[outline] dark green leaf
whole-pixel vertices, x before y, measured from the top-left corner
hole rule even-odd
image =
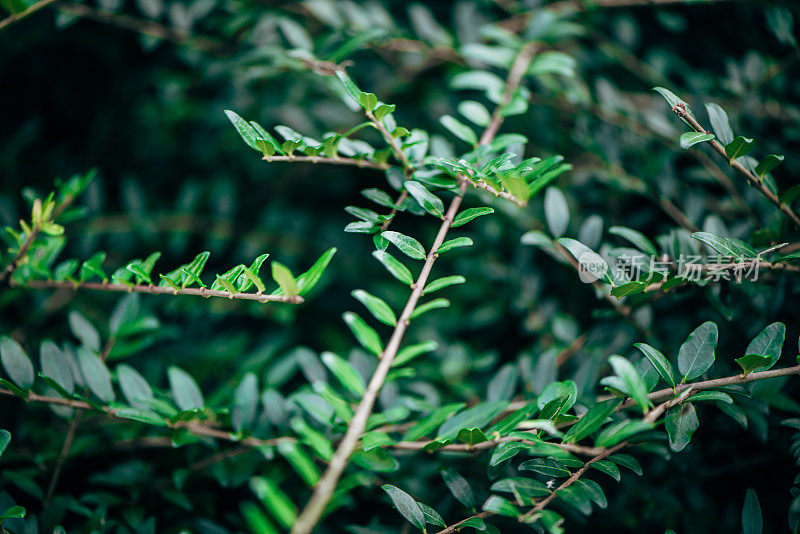
[[[678,367],[684,381],[692,380],[700,376],[708,370],[714,362],[715,354],[714,354],[718,339],[718,329],[715,323],[708,321],[701,325],[691,333],[685,342],[681,345],[678,358]]]
[[[670,447],[673,451],[678,452],[682,450],[690,441],[692,436],[699,426],[699,421],[693,405],[689,401],[682,404],[668,409],[665,418],[665,426],[669,437]]]
[[[395,486],[388,484],[383,484],[382,488],[390,497],[394,506],[402,516],[418,529],[424,530],[426,522],[424,514],[413,498],[409,495]]]

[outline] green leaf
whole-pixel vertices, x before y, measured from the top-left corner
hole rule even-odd
[[[375,330],[371,327],[359,316],[355,313],[351,312],[347,312],[342,315],[344,320],[353,333],[356,338],[363,347],[379,356],[384,351],[380,337]]]
[[[434,341],[428,341],[422,343],[411,345],[400,350],[397,355],[392,365],[394,367],[399,367],[416,357],[422,354],[436,350],[439,344]]]
[[[476,208],[469,208],[462,211],[455,217],[451,226],[453,228],[461,226],[469,222],[478,217],[494,213],[494,209],[487,207],[480,207]]]
[[[204,402],[202,394],[198,386],[193,377],[177,366],[170,366],[168,369],[168,378],[173,399],[180,410],[185,411],[204,408]]]
[[[454,439],[462,428],[482,428],[486,425],[501,411],[507,407],[508,402],[504,401],[497,401],[493,402],[486,402],[478,404],[459,413],[452,418],[442,424],[437,433],[437,440]]]
[[[225,113],[240,135],[247,145],[254,149],[254,150],[261,151],[256,141],[259,135],[255,128],[236,113],[230,110],[225,110]]]
[[[610,399],[608,400],[599,402],[591,408],[568,430],[563,439],[563,443],[578,442],[587,437],[597,430],[604,424],[606,420],[622,403],[622,399]]]
[[[387,493],[392,501],[394,506],[402,516],[418,529],[424,530],[426,522],[424,514],[413,498],[409,495],[395,486],[388,484],[384,484],[381,488]]]
[[[265,260],[270,256],[267,252],[256,257],[250,267],[245,267],[242,274],[238,278],[236,281],[236,285],[239,292],[247,292],[254,284],[259,293],[265,292],[266,288],[263,282],[259,276],[261,266]]]
[[[484,105],[476,101],[468,100],[460,103],[457,107],[459,113],[466,118],[479,126],[486,127],[489,123],[491,119],[491,115]]]
[[[768,366],[771,360],[770,356],[757,354],[745,354],[747,355],[735,359],[735,361],[742,369],[745,376],[756,369],[762,368]]]
[[[665,418],[665,426],[669,437],[670,447],[674,452],[678,452],[684,449],[686,445],[690,442],[692,436],[699,426],[699,421],[694,407],[689,401],[682,404],[668,409]]]
[[[603,258],[588,247],[581,243],[573,239],[567,238],[561,238],[556,241],[569,252],[578,262],[581,269],[579,273],[581,280],[590,282],[594,280],[599,280],[605,284],[614,285],[610,275],[610,268]]]
[[[153,391],[143,376],[131,367],[125,364],[120,364],[116,369],[116,373],[120,388],[125,398],[130,405],[135,408],[146,409],[148,406],[147,401],[153,398]]]
[[[442,517],[432,508],[420,502],[416,502],[422,511],[425,518],[426,523],[436,526],[443,527],[447,527]]]
[[[83,315],[76,311],[72,311],[68,316],[69,326],[75,337],[79,339],[83,345],[95,352],[100,352],[100,336],[95,328]]]
[[[487,441],[488,439],[481,429],[475,428],[465,428],[460,430],[456,438],[456,441],[472,446],[473,445]]]
[[[696,144],[703,142],[709,141],[715,138],[714,134],[704,133],[693,131],[681,134],[680,139],[680,145],[681,149],[687,149]]]
[[[736,136],[730,144],[725,145],[725,151],[728,158],[732,161],[749,153],[753,147],[753,139],[748,138],[741,136]]]
[[[361,91],[347,74],[342,70],[337,70],[336,73],[337,76],[343,85],[347,93],[353,101],[355,103],[361,106],[360,100],[362,91]]]
[[[763,530],[763,520],[761,508],[757,494],[752,488],[747,488],[741,516],[742,524],[742,534],[762,534]]]
[[[236,389],[234,393],[234,404],[231,410],[231,420],[233,428],[237,432],[242,432],[244,429],[249,428],[256,418],[259,399],[258,380],[254,373],[248,372],[244,376]]]
[[[302,447],[298,442],[280,441],[277,446],[278,453],[285,458],[299,476],[309,487],[313,487],[318,481],[321,475],[311,456]]]
[[[84,346],[78,348],[77,353],[77,357],[80,370],[88,388],[97,398],[106,403],[112,402],[116,399],[112,386],[110,373],[104,362],[94,353]]]
[[[777,167],[784,159],[784,155],[778,155],[772,154],[767,156],[756,166],[755,171],[759,178],[763,179],[767,173],[769,173]]]
[[[575,77],[576,62],[573,58],[564,52],[556,51],[548,51],[537,54],[533,59],[528,69],[528,73],[533,76],[540,76],[546,74],[556,74],[567,77]]]
[[[704,323],[694,330],[680,347],[678,359],[678,368],[683,378],[683,381],[692,380],[700,376],[710,368],[715,359],[715,350],[718,340],[718,332],[717,325],[713,322],[709,321]]]
[[[598,436],[595,442],[595,446],[600,447],[611,447],[628,438],[638,433],[652,429],[655,425],[642,420],[631,420],[627,419],[611,425],[605,428]]]
[[[639,349],[653,366],[665,382],[674,389],[678,381],[677,377],[671,364],[661,352],[649,345],[644,343],[637,343],[633,345]]]
[[[718,105],[713,103],[706,104],[706,109],[713,129],[718,139],[723,145],[727,145],[733,141],[733,135],[726,112]]]
[[[437,298],[417,306],[411,314],[409,319],[412,320],[432,310],[442,308],[449,307],[450,301],[446,299],[442,298]]]
[[[413,259],[420,260],[424,260],[426,257],[425,251],[421,244],[415,239],[400,233],[392,231],[385,231],[380,234],[381,236],[393,244],[402,252]]]
[[[21,506],[13,506],[3,512],[0,516],[0,523],[7,519],[23,519],[26,515],[26,509]]]
[[[361,194],[366,198],[370,200],[375,203],[388,208],[393,208],[396,202],[385,192],[381,190],[374,188],[361,190]]]
[[[644,292],[647,287],[647,283],[638,281],[632,281],[612,288],[611,295],[619,299],[620,299],[626,296],[637,294]]]
[[[395,278],[404,283],[410,285],[414,283],[414,280],[410,271],[399,261],[390,254],[384,251],[376,250],[372,254]]]
[[[378,102],[375,93],[362,92],[359,96],[359,103],[366,111],[371,113],[376,107]]]
[[[257,496],[263,505],[282,526],[288,530],[296,521],[297,515],[295,506],[285,493],[280,490],[275,482],[265,477],[254,477],[250,479],[250,486],[255,495]]]
[[[549,229],[554,237],[561,237],[566,230],[569,222],[569,208],[565,197],[561,190],[555,187],[549,187],[545,193],[544,206],[545,218]]]
[[[445,242],[437,249],[436,253],[441,254],[455,248],[463,247],[468,246],[472,246],[473,242],[471,238],[467,237],[458,237]]]
[[[6,372],[11,380],[23,390],[28,390],[33,386],[34,380],[34,370],[33,365],[27,354],[17,342],[8,336],[3,336],[0,340],[0,359]]]
[[[520,511],[512,504],[507,500],[501,497],[492,494],[484,503],[482,507],[484,511],[504,516],[517,518],[516,517],[520,516]]]
[[[44,341],[40,347],[40,362],[42,374],[52,379],[62,388],[68,393],[73,393],[75,384],[70,366],[61,350],[55,343],[48,341]]]
[[[441,473],[443,480],[455,498],[469,510],[474,510],[476,505],[473,492],[468,482],[463,476],[452,470],[442,470]]]
[[[279,262],[273,261],[271,265],[272,275],[273,280],[278,283],[279,286],[284,295],[289,296],[294,296],[298,294],[298,286],[297,282],[289,269]]]
[[[641,251],[652,256],[657,256],[657,250],[655,246],[645,235],[640,232],[627,227],[613,226],[608,231],[610,234],[618,236],[628,241]]]
[[[11,441],[12,437],[11,433],[4,429],[0,429],[0,456],[1,458]]]
[[[298,294],[302,296],[306,294],[318,283],[331,260],[337,251],[337,248],[330,248],[305,272],[299,275],[296,280],[297,282]]]
[[[757,254],[751,246],[743,241],[733,238],[726,238],[707,232],[696,232],[690,235],[693,238],[703,242],[721,254],[731,256],[735,258],[755,258]]]
[[[559,478],[570,477],[570,471],[555,460],[550,458],[535,458],[537,459],[528,460],[519,465],[519,470],[528,471],[533,471],[549,477]]]
[[[109,329],[112,337],[116,336],[122,327],[131,322],[138,316],[140,305],[140,299],[137,293],[132,293],[121,298],[115,307],[111,315],[109,322]]]
[[[451,403],[437,409],[409,429],[402,437],[402,441],[413,441],[427,435],[440,426],[451,414],[460,410],[464,407],[464,403]]]
[[[784,324],[779,322],[774,322],[763,329],[749,344],[744,355],[760,355],[768,359],[759,366],[749,370],[766,370],[774,366],[780,358],[782,351],[782,347],[785,340],[786,328]]]
[[[461,284],[465,283],[466,279],[462,276],[458,275],[453,275],[434,280],[426,285],[423,294],[427,294],[443,289],[452,285]]]
[[[375,318],[381,322],[390,326],[395,326],[397,319],[395,314],[386,302],[379,298],[374,296],[361,289],[352,291],[351,295],[362,303],[370,312]]]
[[[443,202],[429,191],[425,186],[418,182],[412,180],[404,182],[404,187],[426,212],[437,217],[442,217],[444,213],[444,209]]]
[[[460,139],[471,145],[476,145],[478,142],[478,138],[474,131],[468,126],[449,115],[445,115],[440,118],[440,122],[447,130]]]
[[[686,103],[669,90],[662,87],[655,87],[652,89],[662,95],[671,107],[686,105]]]
[[[321,356],[322,361],[342,385],[354,395],[359,398],[364,395],[365,387],[364,380],[352,366],[345,360],[331,352],[324,352]]]
[[[365,452],[375,448],[393,445],[395,442],[389,435],[383,432],[373,431],[371,432],[366,432],[362,438],[362,448]]]
[[[648,389],[643,379],[634,366],[626,359],[617,355],[613,355],[609,357],[609,361],[615,373],[622,381],[628,393],[642,409],[645,413],[653,406],[652,402],[648,397]]]

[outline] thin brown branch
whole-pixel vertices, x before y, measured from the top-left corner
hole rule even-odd
[[[475,518],[483,519],[491,516],[494,513],[487,511],[483,511],[460,521],[439,531],[437,534],[451,534],[457,531],[459,526],[468,521]]]
[[[297,295],[291,296],[256,293],[230,293],[226,291],[203,288],[192,288],[174,289],[169,287],[143,284],[133,285],[128,285],[120,283],[100,282],[90,282],[76,283],[69,281],[52,281],[48,280],[42,281],[32,280],[12,287],[31,289],[68,289],[72,290],[83,289],[116,292],[134,292],[151,294],[190,295],[205,297],[215,297],[242,300],[251,300],[263,303],[268,302],[280,302],[298,304],[304,302],[303,297]]]
[[[724,146],[715,139],[708,141],[713,150],[714,150],[727,160],[732,167],[747,180],[748,184],[754,187],[786,216],[793,221],[796,226],[800,229],[800,218],[788,205],[781,203],[780,199],[755,175],[736,160],[730,160],[727,155]],[[685,105],[680,104],[672,107],[673,112],[687,123],[694,131],[706,134],[710,133],[699,123],[687,109]]]
[[[381,226],[381,231],[385,231],[389,228],[391,224],[398,212],[399,208],[405,201],[408,197],[409,194],[407,190],[404,189],[393,206],[385,221]]]
[[[382,170],[386,170],[391,167],[389,164],[354,158],[344,157],[300,156],[274,156],[264,157],[262,159],[268,162],[308,162],[318,164],[346,165]]]
[[[9,16],[4,19],[0,20],[0,30],[38,11],[54,2],[56,0],[40,0],[21,12],[15,13]]]
[[[515,204],[520,207],[526,207],[528,202],[519,199],[506,191],[499,191],[494,188],[482,180],[475,181],[467,177],[463,177],[462,179],[467,182],[473,187],[479,189],[487,191],[497,197],[503,198]]]
[[[556,497],[558,492],[568,487],[577,481],[582,476],[586,473],[593,463],[604,459],[618,451],[626,446],[628,442],[622,442],[612,447],[605,449],[601,452],[589,460],[579,469],[574,473],[549,495],[536,504],[535,506],[522,517],[523,520],[532,519],[535,514],[545,509],[548,504]]]
[[[537,442],[523,438],[514,436],[506,436],[471,445],[467,444],[449,444],[436,448],[435,451],[472,453],[492,448],[502,443],[511,442],[518,442],[535,446]],[[548,444],[554,445],[568,452],[588,456],[592,456],[600,453],[604,449],[595,447],[590,447],[567,443],[562,443],[548,442]],[[414,451],[422,450],[432,442],[430,441],[401,441],[390,446],[390,448],[395,450]]]
[[[752,372],[746,375],[740,374],[732,376],[690,383],[678,384],[675,389],[671,388],[665,388],[651,393],[647,396],[651,400],[659,400],[667,398],[678,397],[686,390],[691,388],[692,394],[701,391],[729,385],[740,384],[752,382],[777,377],[795,375],[800,375],[800,365],[791,367],[774,369],[758,372]],[[635,401],[628,399],[617,409],[621,410],[636,405]],[[612,398],[607,396],[599,398],[601,400]]]
[[[309,534],[320,520],[336,488],[338,481],[348,464],[350,457],[357,448],[380,390],[393,364],[414,310],[421,296],[438,255],[436,252],[443,243],[461,203],[467,187],[466,181],[462,181],[458,192],[451,202],[435,239],[429,250],[423,267],[386,347],[380,357],[380,361],[352,418],[349,422],[347,430],[327,468],[315,487],[313,494],[290,531],[293,534]],[[531,61],[534,49],[530,46],[525,46],[512,65],[507,82],[504,97],[504,104],[510,101]],[[496,132],[502,120],[502,116],[492,120],[489,126]],[[490,143],[494,134],[489,135],[485,133],[481,137],[481,143]]]
[[[182,428],[197,436],[201,436],[239,443],[252,447],[272,446],[284,441],[296,441],[296,439],[290,436],[267,439],[261,439],[253,437],[247,437],[240,439],[233,432],[212,427],[196,421],[181,421],[167,425],[171,428]],[[69,407],[84,411],[88,411],[121,420],[130,422],[132,420],[118,415],[118,409],[103,407],[99,410],[86,401],[43,395],[31,392],[25,397],[21,397],[12,391],[0,387],[0,395],[18,398],[28,403],[39,403],[57,406]]]
[[[28,251],[40,232],[40,225],[34,225],[24,241],[17,251],[13,259],[7,266],[0,277],[0,282],[10,281],[11,277],[18,266],[20,261],[24,258]]]
[[[218,55],[226,55],[230,48],[225,43],[204,37],[193,36],[191,33],[153,21],[141,19],[123,14],[99,10],[88,5],[68,2],[58,1],[55,5],[60,11],[83,18],[103,23],[151,37],[172,42],[179,45],[186,45],[200,50]]]

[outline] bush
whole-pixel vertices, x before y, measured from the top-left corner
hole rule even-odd
[[[0,257],[0,428],[0,530],[7,532],[335,532],[574,531],[800,531],[800,504],[794,459],[800,455],[796,343],[800,268],[798,163],[788,156],[800,137],[794,10],[789,2],[698,2],[626,0],[434,3],[403,5],[312,0],[279,6],[200,0],[79,3],[17,0],[2,3],[0,76],[4,82],[1,218],[7,249]]]

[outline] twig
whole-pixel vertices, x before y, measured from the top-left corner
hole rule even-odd
[[[675,389],[671,388],[665,388],[648,394],[649,400],[658,400],[671,397],[680,396],[681,393],[690,388],[692,393],[729,385],[747,383],[760,380],[783,376],[796,375],[800,374],[800,365],[791,367],[774,369],[758,372],[752,372],[746,375],[740,374],[732,376],[690,383],[678,384]],[[628,399],[617,410],[621,410],[636,405],[635,401]],[[609,396],[604,396],[598,400],[606,400],[613,397]]]
[[[537,442],[523,438],[514,436],[506,436],[471,445],[467,444],[449,444],[436,448],[435,452],[443,451],[446,452],[475,452],[494,447],[502,443],[511,442],[518,442],[535,446]],[[567,443],[546,442],[549,444],[554,445],[568,452],[588,456],[592,456],[602,452],[603,448],[590,447]],[[432,442],[430,441],[401,441],[390,446],[393,450],[416,451],[422,450]]]
[[[536,504],[531,510],[522,516],[521,520],[525,520],[533,517],[536,513],[541,511],[556,497],[558,492],[568,487],[577,481],[591,466],[591,464],[604,459],[618,451],[626,446],[628,442],[622,442],[612,447],[605,449],[601,452],[589,460],[579,469],[574,473],[555,490],[549,495]]]
[[[715,139],[707,141],[713,149],[727,160],[734,169],[744,176],[750,185],[754,187],[771,202],[785,215],[791,219],[797,227],[800,227],[800,218],[787,204],[782,204],[777,196],[756,176],[736,160],[730,160],[727,155],[724,146]],[[679,104],[672,107],[673,112],[687,123],[694,131],[705,134],[709,134],[687,109],[685,105]]]
[[[181,421],[169,424],[169,428],[182,428],[197,436],[208,437],[233,442],[241,443],[250,447],[274,446],[282,442],[293,442],[297,439],[289,436],[267,439],[261,439],[253,437],[246,437],[240,440],[234,432],[219,429],[194,421]],[[40,403],[58,406],[63,406],[105,415],[113,418],[129,422],[133,420],[118,415],[118,409],[106,407],[97,408],[86,401],[42,395],[31,392],[25,397],[21,397],[12,391],[0,387],[0,395],[9,396],[19,398],[28,403]]]
[[[433,266],[438,256],[435,251],[442,245],[460,205],[467,187],[466,181],[461,181],[459,192],[452,200],[432,246],[429,251],[424,265],[394,330],[381,356],[380,361],[354,414],[350,421],[346,432],[323,475],[319,480],[309,501],[291,529],[291,534],[309,534],[321,518],[329,501],[332,497],[340,477],[347,465],[351,454],[356,450],[375,402],[388,373],[392,366],[413,312],[420,298]],[[504,98],[504,104],[510,100],[528,67],[535,51],[532,46],[528,45],[523,47],[511,68],[507,82]],[[503,120],[502,114],[492,118],[487,129],[496,132]],[[485,134],[481,137],[481,143],[490,143],[492,137]]]
[[[463,177],[462,179],[467,182],[473,187],[486,191],[498,197],[503,198],[515,204],[520,207],[527,207],[527,201],[520,200],[508,192],[506,191],[499,191],[494,188],[482,180],[475,181],[467,177]]]
[[[0,21],[0,30],[38,11],[54,2],[56,0],[40,0],[21,12],[13,14]]]
[[[203,288],[192,288],[174,289],[166,286],[146,285],[142,284],[136,285],[128,285],[120,283],[100,282],[90,282],[76,283],[69,281],[53,281],[49,280],[41,281],[33,280],[20,284],[15,284],[11,287],[31,289],[69,289],[73,290],[82,289],[117,292],[133,292],[153,294],[190,295],[205,297],[216,297],[243,300],[252,300],[260,302],[280,302],[298,304],[304,302],[303,297],[296,295],[291,296],[254,293],[230,293],[226,291]]]
[[[382,170],[386,170],[391,167],[389,164],[360,159],[345,157],[339,157],[303,156],[265,156],[262,159],[268,162],[305,162],[325,164],[346,165]]]
[[[484,511],[479,513],[475,514],[441,530],[436,534],[452,534],[457,530],[459,526],[468,521],[474,518],[484,519],[494,514],[488,511]]]

